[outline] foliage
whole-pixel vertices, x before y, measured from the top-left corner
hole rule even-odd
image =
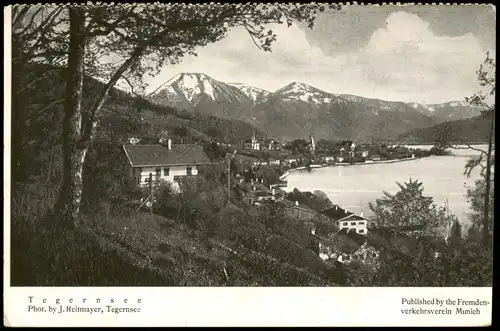
[[[221,158],[225,157],[226,153],[215,141],[211,141],[213,142],[205,142],[203,146],[203,150],[212,161],[216,161],[221,159]]]
[[[190,5],[180,4],[154,4],[150,5],[134,4],[126,6],[83,5],[58,6],[47,9],[42,5],[18,7],[13,9],[13,44],[19,47],[13,61],[20,68],[29,63],[41,62],[54,66],[54,57],[59,65],[66,66],[66,78],[63,129],[62,133],[63,161],[61,192],[56,207],[56,218],[68,226],[77,226],[83,187],[82,176],[84,159],[89,146],[96,135],[103,106],[114,85],[121,80],[129,84],[132,94],[136,94],[135,88],[144,89],[143,75],[147,73],[155,75],[166,65],[179,63],[185,54],[195,55],[195,49],[223,39],[232,27],[244,27],[258,48],[270,52],[272,42],[277,39],[271,30],[267,31],[263,25],[286,22],[289,27],[293,21],[306,22],[312,29],[316,14],[325,10],[325,6],[314,4],[256,4],[220,4],[212,3]],[[102,78],[107,82],[102,88],[84,99],[83,79],[85,75]],[[20,115],[15,122],[16,128],[22,129],[24,119]],[[21,130],[15,140],[17,146],[21,145]],[[14,79],[15,92],[21,87],[20,82]],[[114,61],[105,62],[101,59],[114,56]],[[16,96],[14,104],[23,104]],[[329,5],[336,10],[340,6]]]
[[[433,198],[424,196],[423,193],[423,183],[411,180],[403,184],[397,183],[400,189],[395,195],[384,191],[384,197],[376,200],[375,203],[370,202],[369,207],[379,225],[388,226],[397,226],[422,225],[428,233],[440,233],[448,223],[445,207],[438,208],[433,202]]]
[[[280,166],[274,165],[261,165],[251,172],[256,174],[257,178],[259,178],[263,180],[264,184],[268,186],[279,182],[279,178],[282,174],[282,170],[281,170]]]
[[[87,156],[83,175],[84,177],[84,194],[82,200],[83,206],[91,209],[105,201],[117,203],[127,201],[126,193],[128,184],[129,165],[120,144],[112,143],[109,139],[104,138],[94,140]]]
[[[471,158],[467,163],[465,167],[464,173],[469,177],[474,168],[480,167],[480,173],[485,179],[485,190],[484,199],[482,216],[483,222],[482,228],[483,234],[483,242],[486,246],[490,245],[491,235],[490,229],[489,231],[491,202],[489,193],[491,184],[492,168],[494,164],[495,105],[493,100],[496,90],[496,61],[487,53],[486,58],[477,71],[478,84],[482,87],[482,90],[470,97],[464,98],[471,106],[481,108],[481,116],[488,128],[487,133],[488,149],[484,150],[475,146],[471,146],[470,141],[463,141],[462,132],[453,133],[449,125],[444,125],[437,135],[435,145],[438,148],[446,148],[469,149],[479,152],[479,155]],[[457,146],[457,144],[464,144],[466,147]]]
[[[451,228],[450,235],[450,240],[455,241],[460,241],[462,238],[462,226],[458,220],[455,220]]]
[[[442,240],[437,240],[431,237],[412,238],[415,243],[412,249],[403,254],[393,240],[384,239],[384,245],[379,249],[380,253],[379,258],[380,266],[376,271],[368,265],[357,262],[345,266],[350,284],[356,286],[423,286],[427,287],[486,286],[492,286],[492,265],[491,250],[486,249],[476,242],[465,240],[452,240],[447,244]]]
[[[287,194],[287,199],[293,201],[297,201],[301,204],[306,205],[315,210],[318,211],[331,207],[333,205],[330,199],[323,192],[319,191],[315,191],[315,193],[307,192],[302,192],[295,188],[294,190]]]
[[[285,149],[290,150],[295,155],[302,155],[310,153],[308,147],[309,143],[303,139],[296,139],[289,142],[286,146],[285,144]]]
[[[484,176],[478,180],[476,180],[473,186],[467,188],[466,197],[467,201],[469,202],[471,211],[468,215],[468,217],[472,225],[472,231],[478,231],[482,230],[484,222],[483,216],[486,191],[485,188],[485,180]],[[491,207],[489,210],[488,220],[490,232],[490,236],[493,228],[494,214],[494,205],[491,205]],[[494,201],[494,177],[493,174],[491,180],[492,182],[490,188],[490,193],[489,197],[490,201]]]
[[[469,230],[468,236],[464,237],[462,233],[462,226],[454,215],[445,215],[441,212],[437,214],[440,220],[437,224],[442,224],[448,221],[451,226],[448,241],[436,233],[430,233],[415,237],[405,235],[397,230],[385,231],[371,231],[370,238],[376,242],[375,246],[379,253],[380,269],[371,272],[367,266],[357,264],[346,266],[351,285],[374,286],[492,286],[492,252],[491,247],[480,245],[478,225],[482,223],[480,218]],[[406,198],[413,197],[416,201],[423,200],[419,204],[418,215],[412,218],[420,220],[425,224],[429,223],[426,219],[436,217],[436,213],[431,200],[422,196],[421,182],[410,182],[404,187],[400,184],[401,192],[409,191],[405,194],[399,194],[400,206],[396,207],[397,193],[378,200],[376,206],[371,206],[379,221],[384,219],[391,224],[399,224],[397,220],[405,220],[410,216],[411,206],[406,205]],[[482,211],[481,201],[485,200],[476,191],[469,191],[469,198],[475,199],[476,209]],[[380,207],[393,207],[388,210]],[[401,224],[406,225],[408,221]]]

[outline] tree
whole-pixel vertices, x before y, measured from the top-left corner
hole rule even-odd
[[[51,17],[61,18],[61,24],[52,26],[49,34],[42,29],[26,37],[28,45],[36,44],[39,36],[41,51],[50,50],[55,45],[68,53],[65,59],[67,77],[62,140],[63,144],[63,176],[59,198],[55,207],[56,217],[69,226],[75,225],[78,218],[82,193],[82,170],[88,147],[95,135],[101,109],[110,91],[119,80],[126,81],[135,95],[134,88],[143,87],[142,78],[145,73],[157,74],[164,65],[179,63],[185,54],[196,54],[195,49],[223,39],[232,27],[245,27],[257,47],[268,52],[277,36],[270,30],[266,30],[264,25],[285,22],[290,26],[293,21],[306,22],[312,28],[316,14],[326,9],[322,4],[254,4],[250,3],[234,4],[211,3],[207,4],[190,4],[174,3],[169,4],[130,4],[126,6],[91,5],[73,5],[56,7]],[[84,75],[99,77],[108,82],[93,96],[91,105],[82,108],[82,93]],[[28,23],[37,20],[18,13],[16,19]],[[329,5],[334,9],[338,9],[340,5]],[[35,9],[35,15],[42,15],[39,10]],[[102,59],[115,58],[107,63]]]
[[[204,143],[203,148],[204,151],[207,155],[212,161],[216,161],[224,157],[225,157],[226,154],[215,141],[211,141],[213,142],[208,142]]]
[[[25,141],[26,123],[29,122],[27,111],[30,105],[26,104],[26,94],[30,88],[47,78],[51,73],[49,66],[43,74],[31,68],[30,64],[42,62],[54,67],[60,64],[66,55],[64,48],[64,42],[67,38],[64,32],[58,30],[54,28],[64,22],[60,14],[64,10],[62,6],[58,8],[47,6],[16,5],[12,7],[12,45],[11,62],[12,78],[11,82],[12,118],[12,149],[12,180],[15,182],[25,177],[25,167],[29,161],[22,158],[25,153]],[[57,99],[43,105],[40,111],[51,110],[62,103],[63,99]]]
[[[494,164],[494,145],[495,123],[495,105],[491,101],[495,95],[496,85],[496,81],[495,77],[496,71],[496,61],[487,53],[484,62],[477,71],[478,83],[484,90],[464,99],[472,106],[481,108],[481,115],[487,119],[490,123],[488,135],[488,146],[486,150],[473,146],[452,133],[449,127],[445,125],[441,131],[437,133],[436,138],[435,146],[439,148],[470,149],[480,152],[479,156],[471,158],[466,164],[464,173],[469,177],[473,169],[481,167],[481,175],[484,175],[485,180],[484,191],[489,193],[492,182],[491,179],[491,168]],[[482,216],[483,226],[483,245],[489,245],[491,240],[491,235],[489,217],[491,206],[490,194],[484,194],[484,200]]]
[[[466,194],[466,198],[470,205],[471,211],[468,215],[468,217],[471,222],[471,228],[469,229],[469,233],[473,233],[472,237],[476,237],[479,231],[482,231],[484,237],[484,218],[483,220],[484,207],[486,200],[486,193],[485,186],[486,188],[485,174],[480,179],[475,182],[474,186],[468,188]],[[494,216],[494,206],[492,205],[488,212],[488,217],[487,224],[489,231],[489,236],[491,239],[492,235]],[[494,201],[494,188],[493,182],[489,189],[489,201]],[[493,174],[490,180],[494,181]]]
[[[302,139],[295,139],[289,144],[289,148],[291,149],[293,154],[300,155],[306,154],[309,151],[307,147],[308,146],[308,142],[306,140]]]
[[[174,133],[178,136],[182,138],[186,138],[188,135],[188,131],[186,127],[184,126],[178,126],[174,129]]]
[[[455,220],[451,228],[450,235],[450,240],[457,242],[459,242],[462,238],[462,227],[461,223],[457,220]]]
[[[395,195],[384,191],[385,196],[376,200],[375,203],[370,202],[369,207],[378,223],[384,226],[398,226],[421,225],[424,227],[425,231],[434,234],[441,232],[447,224],[447,217],[445,212],[445,208],[438,208],[433,202],[433,198],[424,196],[423,193],[423,183],[411,180],[402,184],[396,183],[400,189]]]

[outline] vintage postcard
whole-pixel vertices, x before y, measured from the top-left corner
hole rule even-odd
[[[495,126],[496,12],[495,5],[373,5],[314,3],[137,3],[129,4],[21,4],[4,7],[4,326],[488,326],[492,315]]]

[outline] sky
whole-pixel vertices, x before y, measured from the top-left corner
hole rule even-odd
[[[495,10],[492,6],[425,6],[348,6],[338,11],[324,13],[317,17],[315,28],[311,30],[303,24],[267,26],[277,34],[277,40],[273,45],[272,52],[264,52],[256,47],[244,29],[235,28],[230,31],[225,39],[197,50],[198,56],[186,56],[180,64],[163,68],[159,76],[145,78],[151,92],[170,78],[182,72],[199,72],[224,82],[238,82],[273,91],[294,81],[305,83],[331,93],[344,93],[387,100],[424,103],[428,104],[459,100],[478,91],[476,71],[484,60],[487,52],[495,56],[496,21]]]

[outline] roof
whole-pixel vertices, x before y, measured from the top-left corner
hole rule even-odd
[[[337,205],[333,205],[332,207],[322,210],[321,213],[322,214],[332,219],[333,220],[337,220],[354,214],[344,209]]]
[[[268,191],[253,191],[255,196],[257,197],[268,196],[272,196],[272,192]]]
[[[297,206],[295,201],[285,200],[284,199],[285,208],[290,209],[294,208],[299,209],[312,213],[317,214],[317,211],[316,211],[308,206],[300,203]]]
[[[202,147],[195,144],[172,144],[171,150],[162,145],[123,145],[124,150],[132,167],[156,166],[177,165],[202,164],[210,163],[210,160],[203,150]]]
[[[351,213],[346,216],[339,219],[335,219],[338,221],[342,221],[350,219],[359,220],[364,220],[369,221],[368,219],[362,216],[354,214],[349,212],[349,213]]]

